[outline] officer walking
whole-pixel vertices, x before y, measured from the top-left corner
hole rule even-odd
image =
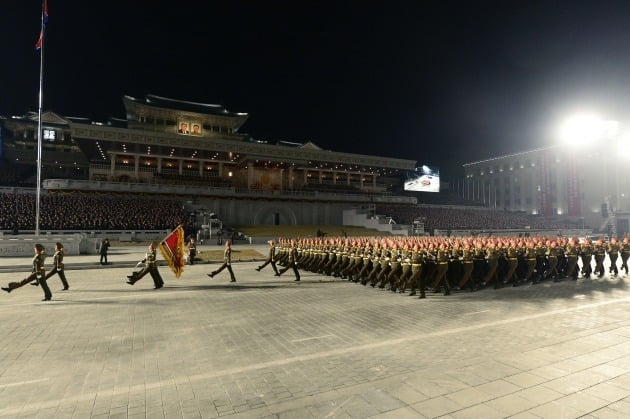
[[[48,301],[52,299],[52,294],[46,282],[44,263],[46,258],[46,254],[44,246],[40,244],[36,244],[34,248],[35,254],[32,261],[32,272],[30,275],[19,282],[10,282],[7,287],[2,287],[1,289],[9,293],[15,289],[23,286],[35,280],[40,284],[44,293],[44,299],[41,301]]]
[[[229,239],[225,241],[225,248],[224,253],[223,264],[219,268],[207,275],[212,278],[223,270],[227,268],[230,275],[230,282],[236,282],[235,276],[231,267],[231,242]]]
[[[63,290],[69,290],[69,285],[65,276],[63,259],[64,255],[63,245],[59,241],[55,245],[55,252],[53,258],[53,268],[45,277],[46,280],[58,273],[58,275],[63,285]]]
[[[128,280],[126,284],[133,285],[144,276],[148,273],[150,274],[154,282],[155,289],[159,289],[163,287],[164,282],[158,270],[156,247],[155,243],[151,242],[148,249],[144,259],[139,263],[145,263],[145,267],[138,272],[133,272],[131,275],[127,276]]]

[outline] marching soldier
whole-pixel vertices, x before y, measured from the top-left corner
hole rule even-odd
[[[547,252],[547,248],[545,245],[544,240],[540,239],[535,244],[536,263],[533,283],[536,284],[544,279],[544,274],[547,269],[547,257],[546,259]]]
[[[566,276],[576,281],[578,277],[578,267],[577,263],[578,259],[579,247],[576,240],[572,239],[569,243],[566,248],[566,253],[567,263]]]
[[[449,253],[447,248],[445,244],[441,244],[437,252],[437,260],[436,258],[437,268],[435,274],[434,273],[435,278],[433,283],[433,287],[437,293],[441,288],[441,283],[444,282],[445,289],[444,294],[446,296],[451,294],[451,287],[446,277],[448,269]]]
[[[212,278],[219,273],[225,269],[227,269],[230,275],[230,282],[236,282],[235,276],[231,267],[231,242],[229,239],[225,241],[225,247],[223,260],[223,264],[219,268],[207,275]]]
[[[469,288],[472,292],[476,289],[475,284],[471,277],[473,271],[474,263],[474,252],[471,248],[469,243],[465,243],[463,249],[462,249],[460,258],[462,263],[462,275],[459,284],[459,288],[462,289],[469,283]]]
[[[15,289],[23,286],[35,280],[40,284],[44,293],[44,299],[41,301],[48,301],[52,299],[52,294],[46,282],[44,263],[46,258],[46,254],[44,246],[40,244],[36,244],[34,248],[35,253],[32,262],[32,271],[30,275],[19,282],[10,282],[7,287],[2,287],[1,289],[9,293]]]
[[[621,256],[622,262],[621,269],[626,271],[626,275],[628,275],[628,271],[629,271],[627,262],[629,257],[630,257],[630,240],[628,237],[624,237],[624,238],[621,245]]]
[[[580,245],[580,255],[582,263],[582,273],[583,277],[589,279],[592,272],[592,268],[591,264],[593,251],[592,242],[590,238],[586,238],[584,242]]]
[[[290,269],[292,269],[294,273],[295,277],[294,281],[300,281],[300,275],[297,268],[297,256],[298,258],[297,244],[295,241],[291,241],[291,247],[289,253],[288,263],[286,267],[279,271],[279,276],[280,276]]]
[[[154,242],[151,242],[144,259],[139,264],[143,263],[146,265],[138,272],[133,272],[131,275],[127,276],[128,280],[126,284],[133,285],[147,274],[150,274],[153,280],[155,289],[159,289],[163,287],[164,283],[162,278],[158,270],[156,246]]]
[[[268,256],[264,263],[255,269],[259,272],[265,267],[270,264],[275,273],[275,276],[279,276],[279,273],[275,262],[275,258],[276,248],[274,240],[268,240],[269,248]]]
[[[426,288],[424,278],[422,274],[424,261],[423,253],[416,244],[414,246],[411,258],[411,276],[408,282],[411,289],[410,296],[416,296],[416,291],[417,285],[419,282],[420,294],[420,298],[426,298]]]
[[[537,257],[536,248],[534,242],[529,239],[526,243],[524,254],[524,258],[526,262],[526,269],[525,274],[523,280],[524,282],[528,282],[531,280],[535,281],[534,276],[537,261]]]
[[[507,269],[506,274],[502,283],[514,285],[518,279],[516,276],[516,269],[518,265],[518,251],[516,243],[513,239],[509,244],[506,249]]]
[[[63,246],[59,241],[55,245],[55,252],[53,258],[53,266],[52,270],[48,272],[45,277],[46,280],[58,273],[58,275],[63,285],[63,290],[69,290],[69,285],[66,279],[64,271],[64,266],[63,259],[64,255]]]
[[[544,275],[544,279],[552,279],[556,282],[558,282],[558,274],[557,270],[558,260],[558,256],[559,254],[557,245],[555,241],[547,241],[548,248],[547,253],[548,267]]]
[[[606,248],[610,261],[610,265],[609,272],[616,276],[618,275],[618,271],[617,262],[620,246],[616,238],[612,237],[608,245],[607,250]]]
[[[604,265],[604,261],[606,253],[606,250],[602,241],[603,240],[598,240],[595,244],[593,248],[593,252],[596,264],[595,268],[594,273],[598,275],[599,278],[603,277],[605,273]]]
[[[497,272],[498,265],[498,261],[500,254],[499,250],[495,246],[494,242],[489,242],[487,252],[488,267],[488,271],[484,279],[484,286],[488,286],[490,282],[494,280],[494,289],[499,288]]]

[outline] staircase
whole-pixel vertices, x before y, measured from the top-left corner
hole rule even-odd
[[[393,235],[402,236],[410,236],[411,226],[407,225],[390,223],[387,216],[378,214],[372,215],[367,210],[349,209],[343,211],[343,224],[349,226],[357,226],[384,232],[388,232]]]

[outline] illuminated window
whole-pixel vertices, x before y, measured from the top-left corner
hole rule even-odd
[[[56,131],[51,129],[44,129],[43,132],[43,139],[46,140],[51,141],[55,141],[56,139]]]

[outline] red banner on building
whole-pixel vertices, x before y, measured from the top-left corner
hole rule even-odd
[[[577,169],[575,153],[572,152],[567,154],[567,163],[566,167],[567,179],[566,178],[567,186],[567,214],[570,216],[577,216],[581,215],[579,184],[577,176]]]
[[[539,197],[539,213],[545,216],[549,216],[553,215],[552,208],[552,198],[550,176],[549,158],[548,153],[545,151],[541,153],[539,169],[539,183],[538,187]]]

